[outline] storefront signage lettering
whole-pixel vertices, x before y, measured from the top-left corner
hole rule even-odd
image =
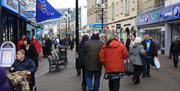
[[[139,25],[151,24],[161,22],[167,22],[165,21],[180,19],[180,3],[177,4],[163,8],[160,8],[153,11],[147,12],[143,14],[140,14],[140,15],[136,17],[136,24]]]

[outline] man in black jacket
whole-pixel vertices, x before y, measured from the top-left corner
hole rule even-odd
[[[99,53],[102,45],[103,45],[103,42],[100,41],[99,34],[93,34],[91,38],[91,40],[86,41],[84,45],[85,45],[84,50],[85,59],[84,59],[86,74],[85,72],[86,76],[86,80],[88,88],[88,91],[99,91],[100,82],[101,70],[102,67],[100,63]],[[91,86],[93,86],[92,84],[93,76],[94,78],[94,87]]]
[[[173,57],[174,68],[175,66],[177,69],[178,64],[178,60],[180,51],[180,41],[178,37],[176,35],[175,39],[176,40],[172,42],[170,49],[172,53]]]
[[[142,75],[143,79],[145,77],[151,77],[150,72],[150,66],[151,64],[154,65],[154,63],[153,59],[156,55],[157,57],[157,48],[154,42],[150,39],[150,35],[146,34],[148,35],[145,35],[145,39],[146,40],[142,41],[142,45],[144,46],[144,50],[146,50],[146,54],[147,54],[144,60],[144,68],[143,77]]]

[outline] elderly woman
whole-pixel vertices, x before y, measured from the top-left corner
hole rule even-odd
[[[105,73],[104,77],[105,79],[109,79],[109,91],[119,91],[120,85],[120,79],[124,76],[124,72],[125,68],[124,65],[124,60],[127,59],[128,55],[128,52],[125,46],[112,35],[109,35],[107,39],[107,41],[106,45],[103,45],[100,51],[99,57],[100,55],[100,61],[102,65],[103,65],[105,69]]]
[[[138,84],[140,81],[140,76],[143,70],[143,59],[146,54],[146,50],[145,52],[143,45],[141,43],[142,39],[139,37],[134,38],[136,37],[132,38],[135,40],[133,41],[131,41],[129,48],[130,48],[129,51],[129,59],[131,63],[132,63],[134,67],[134,71],[133,78],[132,79],[135,84]]]

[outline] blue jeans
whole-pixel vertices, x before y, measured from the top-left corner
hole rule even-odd
[[[102,71],[86,71],[86,75],[85,73],[86,77],[86,80],[88,88],[88,91],[99,91],[100,82],[101,72]],[[94,88],[92,82],[93,78],[94,76]]]

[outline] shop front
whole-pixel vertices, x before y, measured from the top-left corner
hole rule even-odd
[[[26,26],[27,18],[25,16],[25,12],[26,10],[24,6],[17,0],[1,0],[0,3],[1,1],[0,6],[1,4],[0,8],[1,6],[0,13],[0,19],[2,22],[0,24],[0,30],[1,34],[0,41],[1,39],[0,44],[1,44],[6,41],[11,41],[16,44],[17,44],[18,40],[20,39],[22,35],[26,34],[25,29],[26,31]]]
[[[180,37],[180,7],[180,3],[175,4],[164,8],[159,8],[148,12],[142,13],[144,14],[139,14],[136,18],[136,24],[138,28],[139,33],[142,37],[146,34],[150,34],[153,39],[159,40],[159,41],[161,45],[161,54],[169,55],[169,50],[171,43],[173,39],[173,36],[177,36]]]
[[[116,36],[120,39],[124,41],[122,42],[126,42],[126,41],[129,35],[133,34],[136,35],[135,19],[135,18],[130,19],[132,18],[129,19],[116,21],[117,22],[109,23],[108,26],[110,27],[110,31],[114,31]]]

